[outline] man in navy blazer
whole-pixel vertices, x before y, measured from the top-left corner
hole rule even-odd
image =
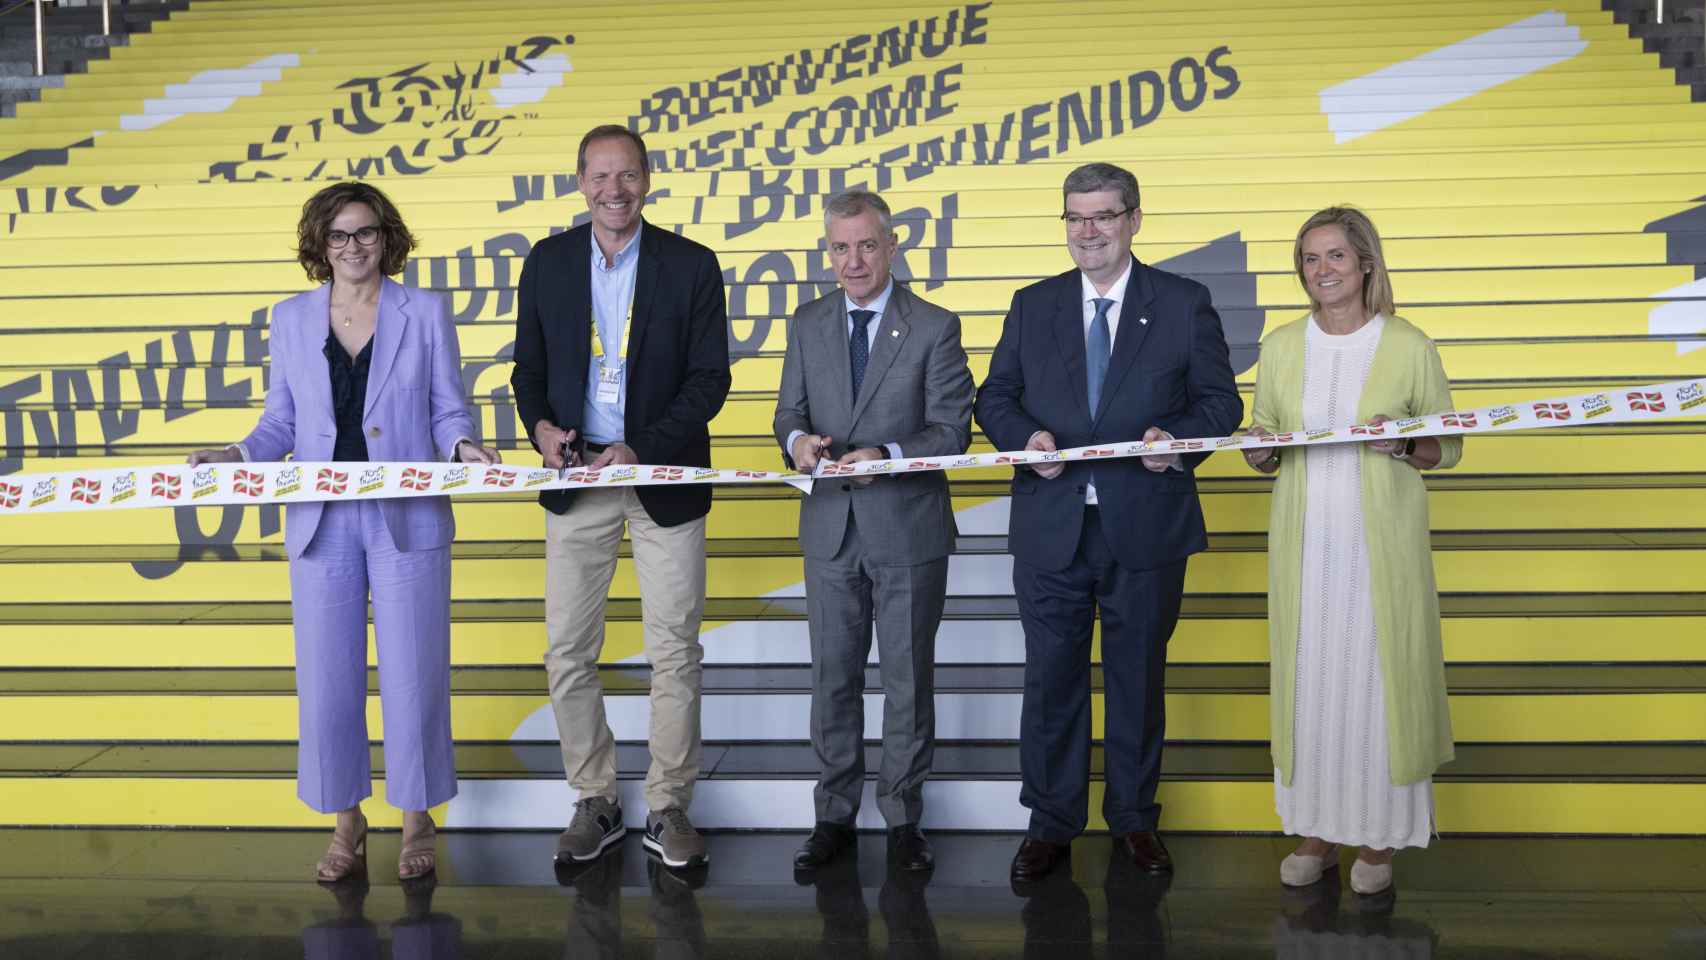
[[[1015,885],[1040,880],[1070,855],[1070,841],[1087,827],[1091,746],[1091,646],[1095,618],[1100,612],[1105,716],[1103,813],[1121,854],[1145,872],[1168,873],[1173,863],[1156,833],[1161,807],[1155,802],[1165,725],[1163,680],[1167,645],[1180,611],[1187,557],[1206,548],[1206,533],[1193,473],[1207,453],[1020,467],[1012,483],[1009,547],[1014,559],[1014,587],[1026,640],[1026,673],[1021,723],[1022,803],[1032,812],[1027,835],[1011,864]],[[1220,321],[1204,285],[1142,264],[1129,251],[1142,220],[1137,179],[1120,167],[1094,162],[1069,173],[1063,191],[1068,250],[1078,268],[1016,292],[974,409],[978,422],[997,449],[1052,450],[1103,443],[1226,435],[1241,422],[1242,407]]]

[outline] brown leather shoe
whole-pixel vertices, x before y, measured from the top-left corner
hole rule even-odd
[[[1025,837],[1012,862],[1010,874],[1010,881],[1016,885],[1040,881],[1053,871],[1060,864],[1070,860],[1070,844],[1061,844]]]
[[[1156,832],[1152,831],[1139,831],[1115,836],[1116,851],[1143,872],[1154,874],[1172,873],[1174,867],[1169,853]]]

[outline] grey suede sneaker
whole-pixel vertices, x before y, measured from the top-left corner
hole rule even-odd
[[[671,807],[648,814],[647,827],[642,839],[643,846],[658,857],[667,867],[682,868],[703,866],[709,862],[703,837],[692,825],[685,812],[678,807]]]
[[[568,828],[559,836],[554,859],[558,862],[583,862],[595,859],[612,845],[620,841],[626,832],[620,807],[614,800],[600,797],[590,797],[575,803],[575,813]]]

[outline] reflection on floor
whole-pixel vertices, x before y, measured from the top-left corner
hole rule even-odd
[[[1140,876],[1115,859],[1107,838],[1085,837],[1074,847],[1072,867],[1029,890],[1013,891],[1005,881],[1014,836],[936,835],[937,869],[923,878],[887,871],[882,837],[863,836],[859,852],[806,877],[789,866],[797,833],[712,835],[710,868],[686,874],[663,869],[631,838],[598,862],[566,873],[551,868],[552,835],[539,833],[444,834],[437,885],[400,887],[392,878],[397,834],[373,837],[370,881],[323,888],[304,880],[326,838],[298,832],[0,830],[0,958],[263,958],[447,960],[451,958],[614,957],[1047,957],[1295,958],[1706,957],[1706,839],[1445,839],[1430,850],[1399,855],[1397,894],[1368,899],[1341,888],[1334,873],[1313,889],[1282,890],[1276,869],[1291,843],[1272,837],[1170,836],[1179,871],[1171,880]]]

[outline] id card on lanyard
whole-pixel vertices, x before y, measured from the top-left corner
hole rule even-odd
[[[592,310],[592,354],[597,363],[597,377],[595,400],[600,403],[614,404],[619,402],[624,375],[626,355],[628,351],[632,326],[633,301],[631,297],[623,326],[619,347],[613,358],[608,359],[598,321],[596,307]]]

